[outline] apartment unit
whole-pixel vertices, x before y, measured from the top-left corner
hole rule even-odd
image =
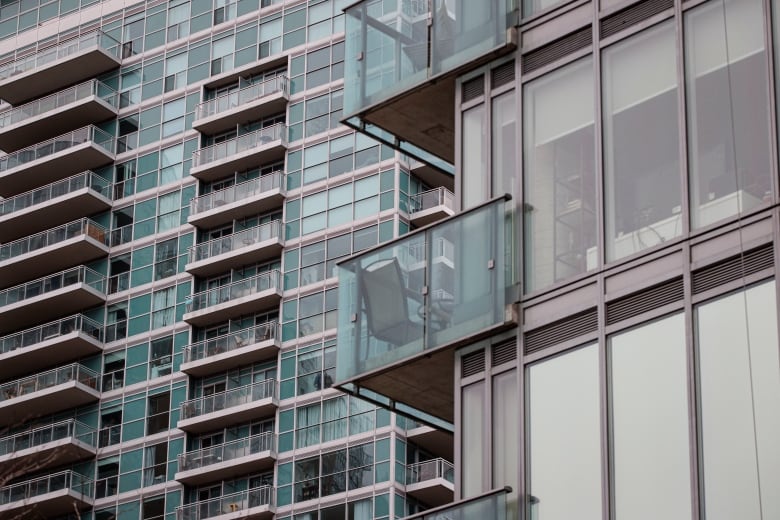
[[[446,165],[432,167],[343,125],[346,0],[1,0],[0,5],[0,277],[0,519],[182,520],[227,519],[365,520],[403,517],[454,500],[453,433],[434,429],[334,388],[338,305],[337,261],[454,213],[454,177]]]
[[[778,93],[780,89],[780,2],[773,0],[524,0],[520,6],[506,0],[406,2],[364,0],[347,7],[344,122],[441,169],[451,164],[455,174],[455,214],[340,262],[336,387],[402,414],[454,423],[454,502],[411,518],[636,519],[760,519],[780,517],[780,500],[775,490],[780,480],[780,376],[776,272],[780,250],[778,202]]]

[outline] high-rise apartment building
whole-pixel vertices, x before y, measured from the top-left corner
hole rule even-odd
[[[345,0],[1,0],[0,5],[0,217],[0,519],[182,520],[229,519],[361,520],[399,518],[453,500],[452,437],[336,389],[337,261],[453,213],[453,176],[445,163],[432,168],[344,125]],[[420,2],[398,2],[420,14]]]
[[[776,272],[780,254],[780,215],[778,211],[778,94],[780,90],[780,2],[773,0],[524,0],[520,6],[504,0],[360,1],[346,8],[345,122],[415,156],[430,154],[455,168],[455,215],[339,263],[339,315],[336,387],[405,414],[417,410],[454,424],[454,503],[413,517],[429,519],[515,518],[544,520],[751,519],[780,518],[780,375]]]

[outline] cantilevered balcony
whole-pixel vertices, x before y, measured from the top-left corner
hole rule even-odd
[[[283,159],[287,144],[287,128],[282,122],[237,137],[223,142],[202,148],[193,152],[191,175],[203,181],[212,181],[223,177],[237,171],[243,171],[267,163]]]
[[[183,320],[195,326],[205,326],[230,319],[240,315],[253,313],[269,309],[278,305],[281,298],[280,272],[276,269],[219,287],[213,288],[193,295],[187,306],[187,312],[183,315]]]
[[[119,66],[121,59],[121,44],[101,31],[97,30],[62,41],[55,45],[38,51],[34,54],[0,65],[0,98],[14,105],[57,91],[69,86],[98,76]]]
[[[79,314],[8,335],[0,338],[0,381],[36,372],[52,366],[58,365],[102,352],[102,324]]]
[[[242,492],[225,495],[218,498],[196,502],[177,507],[176,512],[176,520],[202,520],[210,518],[217,520],[232,520],[238,518],[252,520],[268,520],[274,517],[275,511],[275,489],[269,485],[264,487],[253,488]]]
[[[98,386],[99,378],[97,373],[77,363],[61,367],[0,385],[0,426],[23,423],[35,417],[51,414],[97,401],[100,395]]]
[[[219,96],[215,98],[205,101],[197,106],[195,118],[192,125],[194,129],[206,134],[212,135],[265,117],[284,112],[289,98],[289,91],[288,80],[286,76],[280,75]]]
[[[5,486],[0,489],[0,519],[6,519],[25,518],[24,510],[34,510],[36,518],[53,518],[68,514],[91,507],[93,503],[93,482],[85,476],[73,471],[68,470],[48,475]]]
[[[507,520],[507,495],[513,491],[509,486],[485,493],[481,495],[440,506],[407,517],[403,520],[440,520],[444,519],[461,520],[483,519],[498,520]],[[528,518],[539,518],[535,514]]]
[[[346,31],[344,105],[345,122],[351,126],[374,125],[405,142],[412,143],[451,164],[455,161],[455,79],[458,74],[475,68],[517,47],[514,29],[517,8],[505,0],[455,0],[451,2],[411,2],[405,0],[364,0],[346,9]],[[396,140],[384,137],[386,143]],[[373,134],[381,138],[381,131]]]
[[[84,266],[79,266],[0,291],[0,335],[23,329],[27,327],[77,313],[105,302],[105,276]]]
[[[181,414],[177,427],[191,433],[201,433],[236,424],[266,417],[273,416],[278,405],[278,387],[276,379],[265,380],[213,394],[185,401],[181,405]]]
[[[205,277],[228,271],[232,268],[264,261],[280,256],[283,246],[283,240],[281,234],[281,220],[275,220],[264,224],[192,246],[189,250],[189,260],[185,268],[187,272],[196,276]]]
[[[28,103],[0,112],[0,148],[6,152],[11,152],[89,124],[98,123],[116,116],[118,109],[118,93],[100,81],[93,79]]]
[[[5,287],[38,277],[47,273],[58,271],[76,264],[82,264],[108,255],[108,237],[107,230],[90,219],[84,218],[43,232],[0,245],[0,287]]]
[[[185,453],[178,455],[179,470],[174,479],[187,485],[198,485],[225,480],[229,480],[238,476],[263,471],[272,468],[276,459],[276,435],[272,432],[266,432],[203,449]]]
[[[416,194],[410,197],[409,204],[409,216],[411,223],[417,227],[425,226],[454,215],[454,196],[452,192],[442,187]]]
[[[114,158],[115,140],[111,135],[93,126],[87,126],[20,150],[0,158],[0,196],[9,197],[71,176],[77,173],[97,168],[112,162]]]
[[[452,502],[454,494],[454,466],[446,460],[438,458],[430,460],[407,465],[406,472],[406,492],[430,507],[437,507]]]
[[[451,423],[453,419],[454,352],[456,348],[472,343],[516,325],[514,306],[517,288],[513,277],[515,248],[512,244],[512,203],[500,198],[352,257],[339,264],[339,314],[337,360],[337,385],[347,391],[360,394],[363,388]]]
[[[48,228],[107,210],[113,205],[110,197],[111,183],[89,170],[73,176],[0,201],[0,243],[6,242],[42,231]]]
[[[454,457],[454,439],[453,434],[445,431],[415,422],[407,419],[406,439],[434,455],[450,460]]]
[[[280,348],[279,322],[274,320],[195,343],[185,347],[181,367],[181,371],[193,376],[201,377],[210,374],[221,372],[241,366],[246,366],[259,361],[275,358]]]
[[[38,471],[74,463],[83,460],[95,457],[97,444],[97,433],[95,429],[73,419],[70,419],[43,426],[39,426],[22,431],[0,438],[0,472],[8,475],[13,468],[14,473],[24,472],[27,467],[31,470]]]
[[[281,208],[286,196],[283,172],[277,171],[227,188],[202,195],[191,200],[190,209],[189,223],[207,229],[213,228],[219,225],[250,216],[264,213],[277,208]]]

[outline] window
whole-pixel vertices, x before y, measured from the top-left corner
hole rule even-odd
[[[159,280],[176,274],[178,245],[178,239],[176,238],[156,244],[155,259],[155,280]]]
[[[144,450],[144,459],[143,486],[149,486],[165,482],[166,478],[168,447],[168,443],[164,442],[156,445],[146,447]]]
[[[105,408],[101,410],[99,440],[99,446],[102,447],[118,444],[121,440],[122,410],[121,405],[118,405]]]
[[[119,463],[119,457],[115,456],[104,459],[98,461],[97,466],[97,470],[95,486],[95,498],[102,498],[117,494],[118,485]]]
[[[171,287],[154,292],[152,296],[152,329],[173,325],[175,320],[176,286]]]
[[[142,520],[161,520],[164,518],[165,510],[165,495],[153,497],[143,499],[142,512]]]
[[[151,351],[149,367],[149,377],[153,378],[171,374],[172,364],[173,336],[167,336],[167,337],[155,340],[151,342]]]
[[[148,397],[147,430],[147,435],[166,431],[169,427],[169,418],[170,396],[169,392],[165,392],[155,396]]]
[[[124,385],[125,357],[125,350],[109,353],[104,356],[104,362],[102,384],[101,388],[103,392],[114,390],[120,388]]]

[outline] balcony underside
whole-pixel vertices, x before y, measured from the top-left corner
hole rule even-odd
[[[250,238],[244,247],[217,255],[210,258],[186,264],[185,270],[194,276],[205,277],[229,271],[230,269],[250,264],[262,262],[270,259],[280,257],[283,247],[281,237],[276,237],[253,244]]]
[[[274,339],[267,340],[237,348],[225,352],[212,355],[205,358],[181,364],[181,371],[186,373],[192,376],[201,377],[211,374],[218,373],[241,366],[247,366],[253,363],[270,359],[275,358],[280,348],[277,341]]]
[[[407,430],[406,439],[436,456],[449,460],[453,460],[454,454],[454,439],[452,434],[427,426],[421,426],[416,428]]]
[[[452,192],[455,192],[454,183],[454,176],[443,172],[438,169],[424,163],[414,160],[410,166],[410,170],[412,174],[420,179],[427,185],[431,187],[437,187],[442,186]]]
[[[205,229],[209,229],[214,227],[247,217],[268,212],[282,207],[286,196],[285,192],[279,188],[260,193],[252,197],[249,197],[232,202],[225,202],[215,201],[214,208],[192,215],[188,218],[188,223]]]
[[[244,296],[213,305],[203,309],[186,313],[183,315],[183,320],[193,325],[201,327],[223,322],[241,315],[254,313],[273,308],[279,305],[281,298],[281,291],[276,288],[271,288],[266,290]]]
[[[452,502],[454,497],[454,488],[453,484],[443,478],[434,478],[421,482],[407,485],[406,490],[407,494],[412,496],[421,502],[431,507],[437,507]]]
[[[51,518],[74,513],[74,509],[82,510],[93,506],[93,500],[77,491],[68,488],[32,497],[28,499],[9,503],[0,507],[0,520],[13,520],[27,518]],[[29,516],[25,511],[35,512]]]
[[[79,235],[79,236],[0,262],[0,288],[12,286],[78,265],[106,256],[108,252],[108,247],[87,235]]]
[[[180,429],[190,433],[202,433],[219,429],[232,425],[273,416],[278,406],[277,399],[269,397],[250,402],[228,407],[224,409],[204,414],[186,419],[180,419],[177,426]]]
[[[18,194],[58,181],[87,170],[93,170],[112,162],[114,158],[108,151],[91,141],[72,146],[70,140],[60,144],[63,148],[57,152],[35,160],[30,161],[8,169],[0,174],[0,196],[7,197]],[[55,141],[54,146],[57,147],[59,142]]]
[[[50,200],[0,217],[0,243],[4,243],[48,229],[107,210],[111,207],[112,201],[89,188],[85,188],[54,198]]]
[[[0,474],[8,475],[12,469],[16,472],[21,470],[23,475],[25,467],[38,471],[75,463],[84,460],[94,458],[96,454],[96,448],[78,440],[73,437],[68,437],[59,440],[16,451],[0,458]]]
[[[45,338],[39,343],[14,350],[0,355],[0,380],[9,380],[42,371],[51,367],[60,365],[102,352],[102,342],[95,338],[81,331],[74,331],[64,335],[59,335],[49,339]]]
[[[276,452],[268,450],[242,457],[224,461],[213,455],[203,455],[211,459],[202,461],[203,467],[176,473],[175,479],[185,485],[201,485],[209,483],[228,480],[252,473],[256,473],[273,468],[276,458]]]
[[[276,139],[244,151],[235,153],[223,159],[217,159],[192,168],[190,174],[200,180],[208,182],[223,178],[235,172],[239,172],[283,159],[286,148],[285,142],[281,139]]]
[[[119,66],[121,61],[97,46],[73,54],[27,71],[23,71],[0,82],[0,98],[14,105],[51,93],[96,77]]]
[[[454,211],[443,204],[442,204],[419,211],[413,212],[410,216],[410,223],[417,227],[422,227],[431,224],[448,217],[454,215]]]
[[[6,400],[0,402],[0,426],[5,426],[24,423],[34,418],[85,405],[99,400],[100,392],[75,380],[38,390],[31,386],[30,394],[24,394],[10,398],[3,396]],[[24,384],[19,391],[24,392]]]
[[[27,328],[33,325],[49,322],[61,317],[79,313],[94,306],[105,303],[105,295],[84,283],[76,283],[53,291],[49,291],[17,302],[0,307],[0,335]]]
[[[93,95],[56,109],[47,111],[37,116],[29,118],[11,125],[0,128],[0,149],[8,153],[19,150],[26,147],[55,137],[90,124],[96,124],[116,116],[117,110],[98,96]]]
[[[280,91],[218,113],[193,121],[192,128],[206,134],[211,135],[219,133],[253,121],[257,121],[265,117],[285,112],[288,100],[283,91]]]

